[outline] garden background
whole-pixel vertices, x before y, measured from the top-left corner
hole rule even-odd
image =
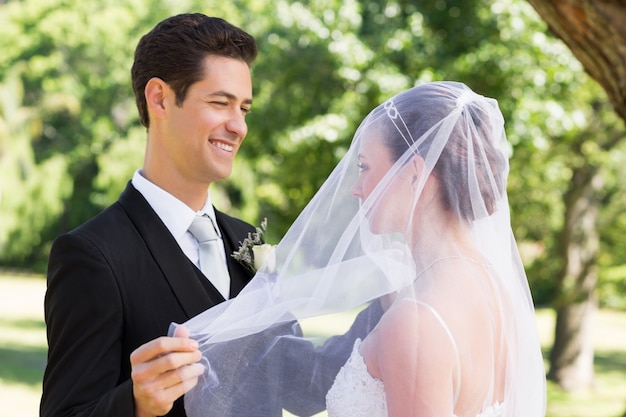
[[[626,1],[437,0],[426,2],[403,0],[336,0],[292,1],[270,0],[196,1],[116,0],[104,2],[69,0],[0,0],[0,269],[0,396],[6,416],[35,416],[45,360],[45,329],[42,317],[45,265],[51,242],[59,234],[80,224],[115,200],[130,177],[141,164],[146,135],[138,120],[129,80],[133,51],[140,36],[168,15],[192,11],[221,16],[256,36],[261,53],[253,69],[254,107],[248,117],[249,133],[239,154],[232,177],[211,189],[217,207],[254,224],[267,217],[269,242],[278,240],[344,153],[359,122],[377,103],[417,83],[442,79],[463,81],[481,94],[497,98],[505,116],[507,136],[511,147],[511,170],[508,187],[512,221],[538,311],[538,321],[550,383],[548,416],[622,416],[626,407],[626,234],[626,129]],[[605,57],[618,60],[597,71],[585,52],[598,59]],[[570,16],[587,19],[567,31],[558,26]],[[571,44],[591,37],[612,42]],[[553,20],[546,5],[559,7]]]

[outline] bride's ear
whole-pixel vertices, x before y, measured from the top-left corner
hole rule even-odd
[[[417,156],[413,156],[409,162],[409,171],[412,177],[412,185],[416,183],[421,176],[424,171],[425,167],[425,162],[422,157],[415,155]]]

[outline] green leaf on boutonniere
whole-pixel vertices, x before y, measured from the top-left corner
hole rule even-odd
[[[234,258],[252,272],[256,272],[257,270],[265,259],[260,260],[261,264],[257,261],[255,261],[255,252],[259,252],[259,250],[255,251],[255,247],[260,247],[265,246],[263,239],[263,235],[267,227],[267,219],[264,218],[259,227],[255,228],[255,232],[248,233],[248,236],[241,242],[238,250],[232,253],[232,257]],[[264,257],[266,252],[264,252]]]

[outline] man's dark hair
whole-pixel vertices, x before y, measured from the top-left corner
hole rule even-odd
[[[176,105],[181,106],[191,85],[203,78],[205,58],[212,55],[238,59],[250,66],[257,56],[257,46],[253,37],[244,31],[219,18],[206,16],[199,13],[177,15],[163,20],[141,38],[135,51],[134,62],[131,70],[132,84],[142,125],[149,127],[149,117],[144,92],[146,85],[151,78],[158,77],[168,84],[176,94]]]

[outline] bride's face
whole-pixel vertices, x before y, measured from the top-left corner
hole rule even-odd
[[[379,136],[371,134],[363,137],[358,156],[359,176],[351,191],[352,195],[360,199],[362,204],[366,201],[394,164],[390,151],[383,143]],[[404,232],[405,221],[406,217],[403,212],[404,207],[402,193],[406,196],[405,184],[402,180],[403,175],[399,174],[382,193],[378,202],[374,202],[373,208],[366,213],[371,231],[377,234],[393,232]]]

